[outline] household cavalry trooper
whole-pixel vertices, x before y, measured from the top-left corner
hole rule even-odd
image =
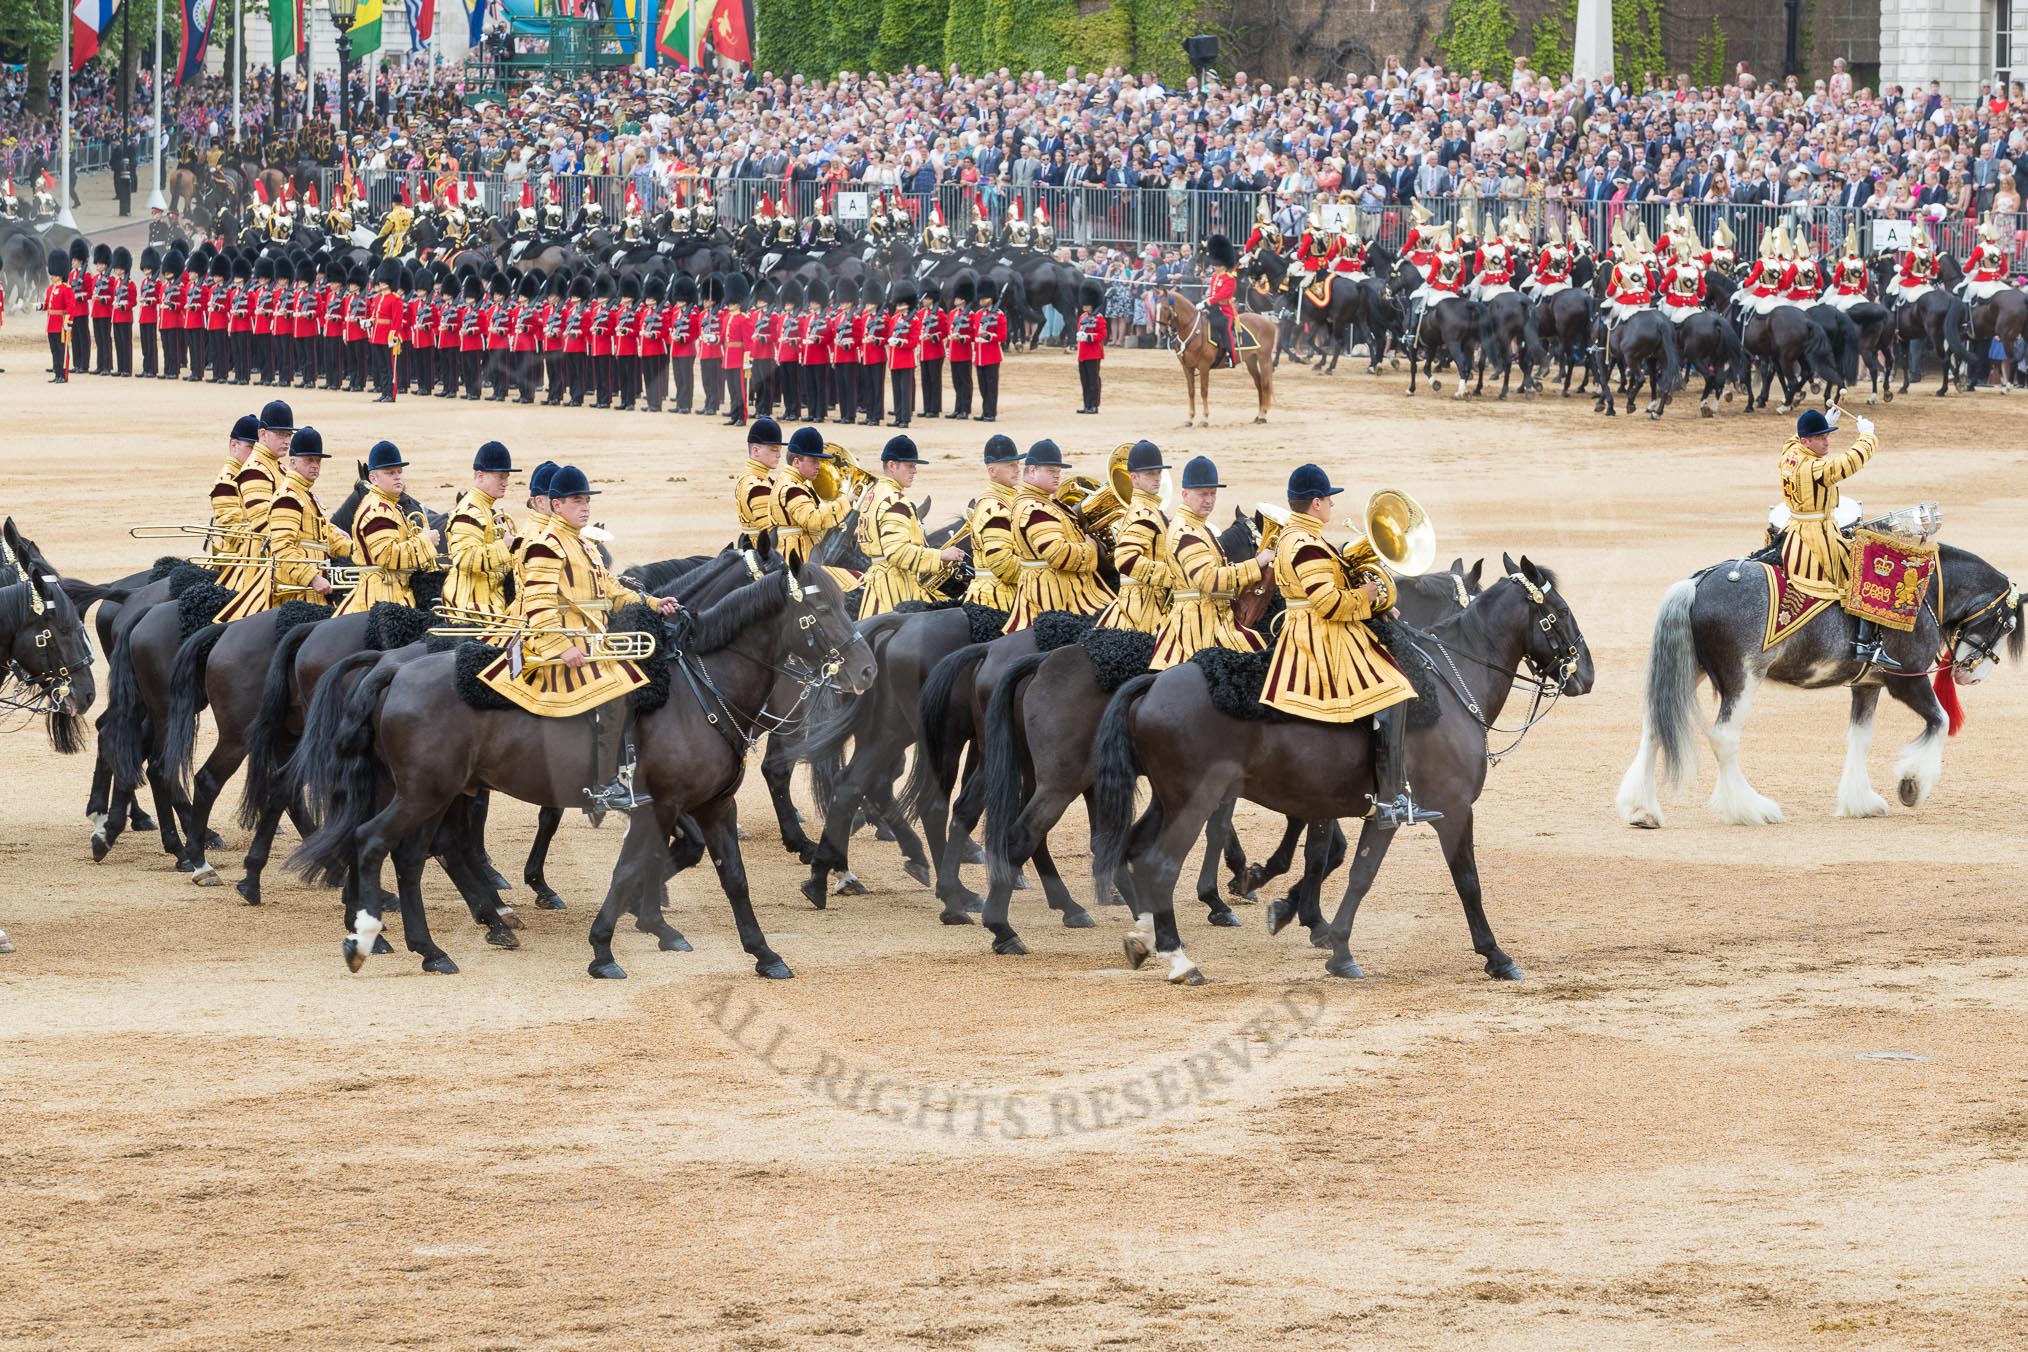
[[[237,596],[214,617],[214,623],[225,623],[271,607],[279,599],[298,599],[328,606],[334,586],[325,570],[331,559],[352,556],[352,541],[327,521],[313,491],[327,453],[315,427],[302,427],[291,434],[283,475],[266,516],[266,553],[273,562],[268,584]]]
[[[356,561],[367,570],[337,610],[338,615],[366,613],[375,602],[385,601],[413,608],[415,600],[410,583],[411,574],[436,567],[440,532],[405,515],[401,503],[406,462],[395,443],[381,439],[370,448],[366,466],[369,487],[356,512],[352,533]]]
[[[842,522],[853,506],[844,492],[827,502],[819,499],[811,480],[831,458],[820,432],[808,426],[798,429],[790,438],[786,452],[786,466],[775,476],[773,514],[777,526],[779,551],[792,568],[798,568],[812,556],[829,532]]]
[[[1411,799],[1406,763],[1406,701],[1415,698],[1415,690],[1369,629],[1367,620],[1387,613],[1393,603],[1393,586],[1369,542],[1360,537],[1343,554],[1321,534],[1333,513],[1333,498],[1341,492],[1320,467],[1306,463],[1292,472],[1286,494],[1291,517],[1279,536],[1273,575],[1287,608],[1260,698],[1262,703],[1297,717],[1342,725],[1372,718],[1375,783],[1373,815],[1385,830],[1437,818],[1441,815],[1418,808]]]
[[[1021,473],[1021,455],[1010,437],[997,433],[987,440],[982,454],[989,487],[970,506],[966,518],[972,544],[973,576],[964,598],[969,603],[1003,612],[1012,610],[1022,569],[1013,534],[1012,512]]]
[[[528,544],[519,606],[523,625],[508,650],[481,670],[478,679],[523,710],[539,716],[563,718],[590,713],[592,740],[587,812],[600,817],[606,810],[628,811],[648,801],[633,792],[634,767],[625,696],[647,684],[647,676],[630,660],[592,657],[578,641],[581,634],[605,632],[608,612],[585,604],[604,600],[612,609],[645,602],[667,617],[679,608],[675,597],[649,598],[624,586],[605,568],[580,533],[589,522],[593,489],[583,471],[572,465],[555,469],[548,483],[552,513],[542,537]]]
[[[783,440],[778,422],[772,417],[762,416],[753,420],[746,437],[747,462],[736,480],[734,491],[737,532],[736,548],[749,549],[777,525],[774,514],[774,476],[783,454]]]
[[[1187,462],[1182,472],[1179,511],[1168,529],[1167,546],[1176,580],[1169,611],[1158,630],[1150,670],[1159,671],[1189,660],[1200,649],[1217,647],[1252,653],[1262,651],[1265,645],[1258,633],[1237,623],[1232,610],[1234,596],[1270,576],[1276,557],[1275,548],[1262,548],[1254,558],[1229,563],[1209,519],[1221,487],[1215,462],[1200,455]]]
[[[473,487],[461,497],[448,522],[446,548],[450,562],[443,595],[445,605],[500,616],[511,614],[518,534],[511,516],[499,505],[515,471],[509,450],[499,441],[488,441],[478,449],[473,462]]]
[[[1152,441],[1140,440],[1130,448],[1127,467],[1133,486],[1131,499],[1114,530],[1114,562],[1120,578],[1119,595],[1099,614],[1097,625],[1104,628],[1129,629],[1151,634],[1159,632],[1168,611],[1176,574],[1167,549],[1168,522],[1160,502],[1161,473],[1166,469],[1160,449]]]
[[[1113,597],[1098,573],[1101,551],[1079,519],[1054,497],[1068,466],[1054,440],[1044,439],[1033,444],[1025,457],[1022,483],[1012,508],[1014,541],[1021,571],[1014,604],[1003,632],[1012,633],[1029,627],[1042,612],[1058,610],[1080,615],[1097,615]]]
[[[894,609],[903,602],[935,600],[926,584],[948,565],[965,561],[963,549],[953,546],[938,551],[928,547],[921,524],[906,495],[923,463],[913,439],[903,433],[889,439],[881,455],[881,476],[868,492],[857,530],[858,543],[870,562],[864,581],[858,618],[862,620]]]

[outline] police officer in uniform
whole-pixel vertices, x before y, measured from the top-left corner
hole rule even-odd
[[[1012,508],[1014,541],[1021,571],[1015,601],[1003,632],[1012,633],[1029,627],[1044,611],[1061,610],[1080,615],[1097,615],[1112,599],[1112,594],[1098,574],[1101,551],[1076,517],[1053,497],[1068,466],[1054,440],[1044,439],[1033,444],[1024,460],[1023,481]]]
[[[1118,595],[1099,616],[1097,626],[1157,633],[1167,615],[1176,574],[1167,550],[1168,522],[1159,498],[1162,472],[1166,469],[1159,447],[1144,438],[1130,448],[1127,466],[1133,487],[1132,497],[1114,531],[1114,562],[1121,581]]]
[[[1291,518],[1279,536],[1273,575],[1287,607],[1260,702],[1297,717],[1341,725],[1372,717],[1376,789],[1371,798],[1379,824],[1388,830],[1440,817],[1413,803],[1405,763],[1406,701],[1415,698],[1414,687],[1386,653],[1365,622],[1392,608],[1392,585],[1368,542],[1360,538],[1343,554],[1321,534],[1333,513],[1333,498],[1344,490],[1331,484],[1323,469],[1308,463],[1293,471],[1286,490]]]
[[[358,562],[370,568],[339,607],[338,615],[366,613],[376,601],[385,601],[411,607],[416,603],[409,579],[413,573],[435,568],[440,534],[435,528],[421,526],[404,514],[401,503],[406,462],[395,443],[381,439],[370,448],[367,464],[368,489],[356,512],[352,532]]]
[[[927,544],[922,527],[906,494],[923,463],[914,440],[905,434],[891,437],[882,451],[881,476],[872,487],[860,512],[857,541],[869,560],[858,617],[863,620],[893,609],[904,602],[935,600],[925,584],[947,565],[965,561],[965,552],[954,545],[935,552]]]
[[[1168,527],[1167,544],[1175,581],[1170,608],[1159,629],[1149,669],[1159,671],[1189,660],[1199,649],[1221,647],[1252,654],[1266,647],[1258,633],[1237,623],[1232,608],[1237,593],[1259,583],[1273,568],[1277,550],[1265,546],[1253,558],[1228,563],[1217,534],[1208,522],[1221,487],[1216,466],[1208,457],[1198,456],[1185,463],[1177,517]]]

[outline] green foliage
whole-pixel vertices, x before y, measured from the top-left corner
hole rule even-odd
[[[1667,72],[1664,62],[1661,27],[1662,0],[1613,0],[1613,34],[1616,53],[1615,74],[1621,86],[1632,89],[1640,88],[1644,77],[1652,76],[1657,80],[1665,79]]]
[[[1438,41],[1448,68],[1459,71],[1479,70],[1487,78],[1505,80],[1513,66],[1512,40],[1517,30],[1513,13],[1504,0],[1454,0]]]
[[[943,53],[945,67],[955,64],[960,71],[975,74],[986,69],[987,38],[985,30],[989,8],[987,0],[949,0],[944,32]]]
[[[864,10],[823,0],[766,0],[757,7],[757,60],[762,68],[822,81],[842,70],[891,71],[918,63],[972,74],[1000,67],[1057,72],[1072,64],[1083,70],[1117,66],[1178,81],[1189,69],[1180,41],[1197,30],[1197,0],[1118,0],[1098,13],[1080,16],[1076,0],[881,0],[876,19]],[[1505,0],[1478,0],[1503,9]],[[26,0],[0,0],[2,6]]]
[[[1696,55],[1691,71],[1693,85],[1701,87],[1721,86],[1729,77],[1726,34],[1715,15],[1711,22],[1709,33],[1697,38]]]
[[[58,23],[66,8],[54,0],[0,0],[0,56],[11,63],[30,58],[52,59],[58,54],[62,33]]]
[[[882,0],[881,13],[871,63],[875,68],[889,71],[920,63],[939,66],[944,53],[949,0]]]
[[[1538,18],[1532,28],[1530,65],[1537,75],[1561,81],[1574,69],[1574,32],[1577,14],[1577,0],[1568,0],[1561,15],[1546,14]]]

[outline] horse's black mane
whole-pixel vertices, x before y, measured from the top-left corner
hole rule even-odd
[[[733,592],[706,611],[691,618],[688,648],[701,656],[724,648],[754,624],[777,616],[788,602],[787,569],[779,569]]]

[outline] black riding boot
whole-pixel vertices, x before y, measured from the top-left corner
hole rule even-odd
[[[636,759],[631,734],[631,719],[624,699],[610,701],[593,712],[594,752],[594,782],[602,786],[584,790],[588,801],[585,809],[596,825],[608,810],[625,813],[648,804],[652,800],[634,793]]]
[[[1373,751],[1376,793],[1371,796],[1373,815],[1384,830],[1442,819],[1442,813],[1419,808],[1410,797],[1405,747],[1408,713],[1405,701],[1388,707],[1372,716],[1374,726]]]
[[[1901,664],[1884,652],[1877,623],[1861,617],[1858,622],[1858,633],[1855,645],[1855,655],[1861,662],[1887,670],[1901,670]]]

